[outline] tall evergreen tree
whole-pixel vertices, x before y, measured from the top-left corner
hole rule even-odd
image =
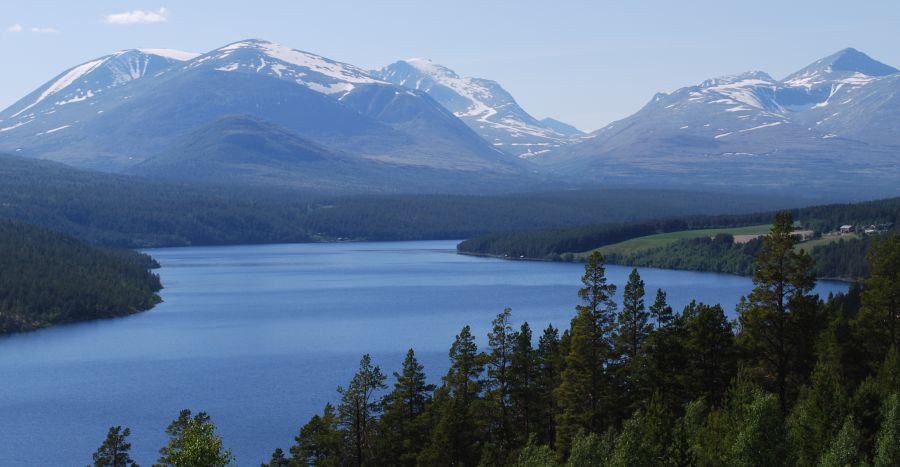
[[[470,326],[466,325],[456,337],[450,349],[450,367],[443,379],[443,386],[435,393],[435,427],[428,445],[419,456],[418,463],[428,465],[472,465],[478,462],[481,456],[477,426],[481,416],[478,405],[484,383],[481,377],[484,370],[484,354],[479,354]]]
[[[620,410],[617,418],[625,419],[631,411],[647,401],[652,394],[649,382],[644,381],[647,375],[643,367],[644,363],[642,351],[644,343],[653,328],[649,321],[650,315],[646,310],[644,301],[645,285],[637,270],[633,269],[624,288],[622,309],[618,316],[617,331],[615,335],[615,356],[617,360],[615,367],[615,376],[614,381],[620,401],[617,405]]]
[[[633,269],[624,288],[622,309],[618,316],[617,348],[620,358],[627,362],[636,360],[637,356],[644,341],[652,328],[649,322],[649,314],[646,310],[644,302],[645,286],[637,270]]]
[[[268,463],[263,463],[260,467],[295,467],[296,464],[291,461],[293,460],[287,457],[284,452],[281,448],[276,448],[271,457]]]
[[[671,325],[674,318],[672,307],[668,305],[666,292],[662,289],[657,289],[656,296],[654,302],[649,309],[651,315],[655,321],[656,328],[665,328]]]
[[[737,364],[737,358],[732,328],[721,306],[692,302],[685,309],[681,317],[685,333],[685,342],[687,378],[683,383],[687,385],[687,391],[695,397],[704,397],[711,403],[716,404],[722,399],[730,381],[735,375]]]
[[[299,433],[295,438],[296,444],[290,448],[291,457],[301,465],[311,465],[327,467],[333,467],[344,465],[343,446],[344,437],[339,427],[338,415],[333,405],[327,402],[322,415],[315,415],[301,428]]]
[[[372,436],[376,418],[382,409],[375,399],[376,393],[387,387],[384,383],[386,379],[379,367],[372,364],[370,355],[366,354],[360,359],[359,369],[352,379],[347,388],[338,387],[338,392],[341,396],[341,401],[338,410],[340,424],[347,433],[350,447],[350,462],[355,465],[360,466],[369,462],[372,457]]]
[[[93,455],[93,463],[94,467],[139,467],[130,456],[131,444],[126,441],[130,433],[130,429],[119,426],[114,426],[109,428],[107,436],[103,443]]]
[[[762,248],[756,259],[757,267],[753,277],[755,287],[749,297],[748,307],[740,313],[740,341],[756,360],[756,366],[764,382],[776,392],[782,413],[787,413],[791,387],[792,366],[794,362],[792,344],[798,329],[792,308],[793,304],[802,303],[814,286],[813,261],[803,250],[795,251],[797,240],[792,234],[793,222],[790,212],[780,212],[775,217],[772,229],[763,240]]]
[[[613,299],[615,286],[607,283],[602,255],[596,251],[589,256],[582,279],[583,286],[578,293],[583,303],[577,307],[577,314],[572,321],[569,349],[560,383],[554,393],[559,409],[556,418],[556,447],[566,453],[572,439],[579,431],[596,432],[607,425],[610,418],[606,411],[610,409],[610,400],[613,396],[607,371],[612,355],[612,338],[616,305]]]
[[[553,392],[559,384],[560,375],[564,364],[565,355],[561,347],[561,340],[558,330],[549,324],[539,339],[536,354],[537,375],[535,389],[538,404],[535,418],[537,422],[533,429],[539,443],[553,446],[554,436],[556,430],[555,419],[558,409]]]
[[[867,257],[870,275],[865,281],[865,286],[862,293],[862,307],[857,322],[857,326],[861,342],[868,353],[867,358],[870,362],[881,362],[890,347],[900,347],[900,233],[890,236],[874,244]]]
[[[532,330],[526,321],[521,326],[515,337],[510,367],[510,402],[512,410],[512,422],[514,445],[524,445],[528,440],[530,435],[539,431],[540,418],[539,369],[538,357],[532,345]]]
[[[511,389],[513,384],[512,377],[512,363],[518,336],[510,323],[511,309],[507,308],[492,321],[492,329],[488,336],[488,343],[489,349],[486,360],[485,398],[487,402],[487,408],[490,413],[488,431],[490,435],[491,447],[484,452],[490,456],[489,462],[493,464],[505,463],[506,457],[509,453],[512,440],[512,415]]]
[[[427,383],[423,365],[418,362],[413,349],[409,349],[404,360],[401,372],[393,372],[396,381],[393,389],[384,399],[384,411],[380,424],[382,428],[379,438],[379,454],[378,464],[387,465],[415,465],[416,458],[426,442],[429,430],[423,416],[431,399],[435,386]]]

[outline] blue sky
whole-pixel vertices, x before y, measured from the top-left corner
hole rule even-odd
[[[673,1],[669,0],[623,1],[399,1],[231,1],[23,0],[0,4],[0,108],[6,107],[66,68],[119,49],[144,47],[171,48],[202,52],[245,38],[263,38],[366,68],[377,68],[406,57],[428,57],[465,75],[495,79],[511,92],[525,109],[537,117],[553,116],[589,131],[635,112],[658,91],[666,92],[716,76],[760,69],[778,78],[845,47],[854,47],[888,64],[900,67],[900,2],[895,0],[841,1]]]

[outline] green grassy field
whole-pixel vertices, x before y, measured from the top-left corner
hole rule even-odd
[[[614,244],[601,247],[597,250],[604,254],[612,253],[621,254],[627,254],[642,250],[666,246],[672,243],[680,240],[703,237],[712,237],[720,233],[725,233],[733,235],[747,235],[764,234],[769,232],[771,228],[770,224],[759,225],[733,228],[689,230],[651,235],[637,238]],[[589,255],[592,251],[577,253],[575,257],[583,257]]]
[[[814,247],[825,245],[842,240],[842,239],[846,241],[862,239],[864,235],[858,234],[849,234],[845,235],[833,235],[825,236],[802,243],[796,245],[794,249],[798,251],[803,248],[807,253],[811,252]]]

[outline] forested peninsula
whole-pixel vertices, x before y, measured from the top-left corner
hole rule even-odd
[[[132,251],[93,246],[46,229],[8,220],[0,220],[0,335],[34,330],[56,324],[124,316],[149,309],[161,301],[158,293],[162,287],[158,276],[150,271],[160,265],[147,255]]]

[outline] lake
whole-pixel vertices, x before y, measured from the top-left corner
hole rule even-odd
[[[335,388],[348,382],[362,354],[368,352],[387,375],[398,370],[407,349],[413,347],[434,381],[447,369],[447,349],[462,326],[469,323],[484,346],[491,319],[505,307],[512,307],[515,325],[528,320],[537,336],[548,323],[565,328],[574,312],[583,264],[508,261],[455,255],[455,241],[269,245],[157,249],[148,252],[160,261],[164,303],[147,312],[125,318],[64,326],[0,339],[0,431],[3,435],[0,465],[86,465],[112,425],[130,426],[133,458],[143,465],[152,465],[166,440],[164,430],[182,408],[208,412],[240,465],[260,465],[277,446],[287,450],[301,426],[327,402],[337,400]],[[753,285],[748,278],[729,275],[652,269],[641,269],[650,303],[658,287],[667,290],[670,303],[678,310],[693,298],[710,303],[721,303],[729,313]],[[608,266],[607,277],[621,289],[631,268]],[[846,283],[820,282],[817,293],[846,291]]]

